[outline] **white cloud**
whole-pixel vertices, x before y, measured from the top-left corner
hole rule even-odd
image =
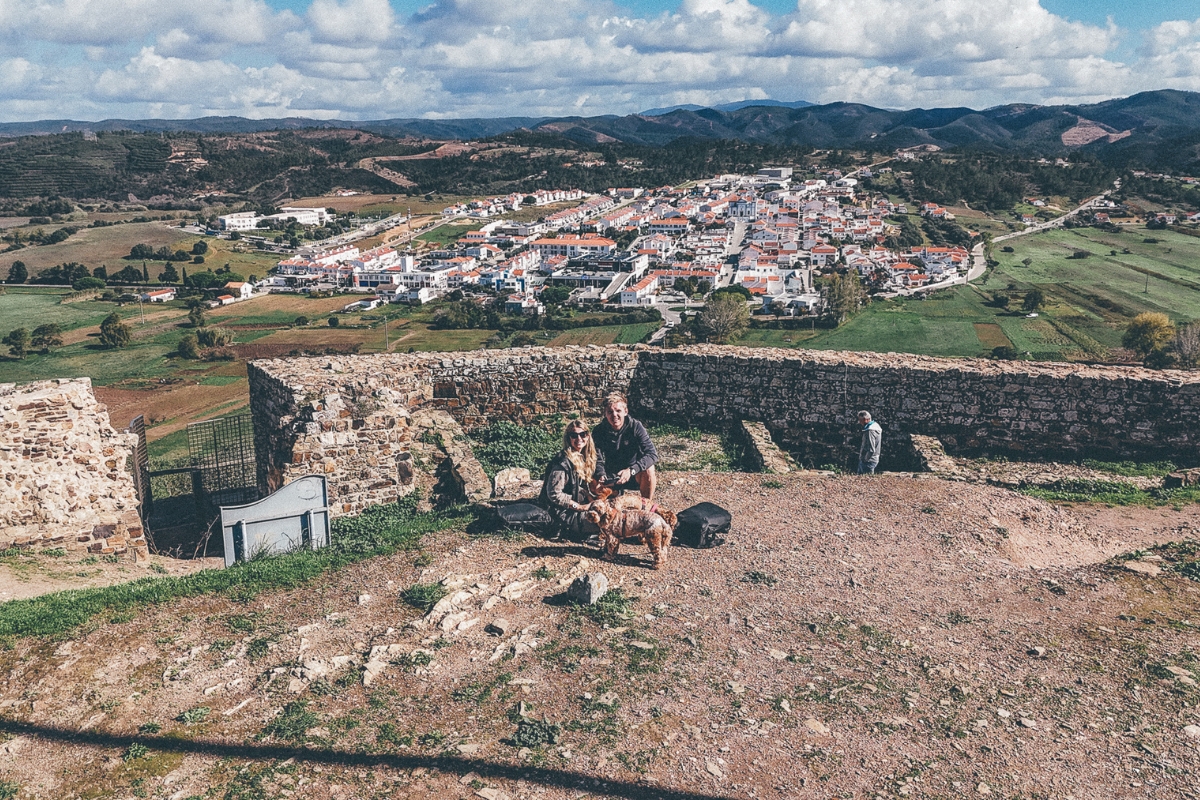
[[[399,18],[387,0],[313,0],[301,14],[275,10],[260,0],[0,0],[0,118],[218,113],[269,116],[295,114],[365,118],[404,116],[489,116],[628,113],[660,104],[725,102],[753,97],[861,102],[888,107],[967,105],[979,108],[1006,102],[1086,102],[1163,86],[1200,89],[1200,20],[1167,22],[1145,32],[1135,60],[1124,64],[1113,56],[1131,33],[1067,20],[1028,0],[797,0],[794,12],[774,15],[750,0],[683,0],[670,12],[640,18],[617,0],[438,0],[410,17]]]

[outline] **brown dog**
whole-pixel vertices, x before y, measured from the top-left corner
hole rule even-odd
[[[664,509],[650,510],[643,508],[643,499],[634,495],[613,500],[603,499],[594,501],[584,517],[600,528],[599,538],[607,560],[614,560],[622,542],[633,541],[647,545],[654,560],[653,569],[661,569],[665,559],[665,550],[670,545],[675,518],[673,513]]]

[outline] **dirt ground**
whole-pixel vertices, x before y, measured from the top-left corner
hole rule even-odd
[[[23,551],[18,553],[0,554],[0,602],[39,596],[46,593],[106,586],[152,576],[166,575],[179,576],[220,566],[224,561],[219,558],[182,560],[153,555],[148,566],[136,566],[126,560],[92,555],[84,552],[36,551]]]
[[[0,660],[0,774],[25,797],[432,798],[874,798],[879,797],[1196,798],[1200,763],[1200,665],[1196,650],[1200,587],[1145,552],[1126,566],[1110,558],[1155,544],[1197,538],[1200,505],[1181,509],[1059,507],[993,487],[919,478],[676,473],[665,475],[659,503],[677,510],[704,499],[726,505],[735,520],[727,545],[711,550],[671,549],[662,571],[649,570],[645,547],[627,547],[613,564],[587,546],[449,532],[427,538],[425,551],[375,559],[323,577],[303,589],[239,600],[223,596],[185,600],[96,624],[67,641],[16,641]],[[565,584],[575,575],[599,570],[620,593],[591,611],[563,603]],[[398,598],[402,589],[439,580],[451,594],[427,621]]]

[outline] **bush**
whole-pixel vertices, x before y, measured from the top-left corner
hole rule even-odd
[[[1015,348],[1007,345],[994,347],[991,353],[992,358],[999,360],[1016,360],[1021,356]]]
[[[540,477],[549,462],[561,448],[561,436],[535,426],[521,426],[505,421],[499,421],[473,434],[474,453],[488,475],[492,477],[502,469],[513,467],[529,469],[531,475]]]
[[[338,327],[341,321],[336,317],[330,316],[327,321],[329,327]]]
[[[83,291],[93,289],[100,289],[106,287],[106,283],[102,278],[87,276],[79,279],[72,283],[73,290],[78,291]]]
[[[182,337],[177,347],[177,351],[180,357],[194,360],[200,358],[200,351],[198,339],[196,334],[189,333]]]
[[[309,323],[309,319],[305,316],[302,315],[297,317],[294,321],[294,325],[299,326],[307,326]]]
[[[218,328],[209,328],[205,327],[200,329],[196,334],[198,342],[201,346],[208,348],[214,348],[225,347],[233,341],[233,335],[229,331]]]

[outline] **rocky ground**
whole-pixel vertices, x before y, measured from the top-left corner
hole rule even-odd
[[[611,565],[584,546],[447,533],[427,538],[425,551],[363,562],[296,591],[246,598],[211,597],[181,601],[91,626],[69,641],[16,641],[0,658],[0,796],[59,798],[623,798],[979,796],[1040,798],[1195,797],[1200,794],[1199,585],[1193,546],[1151,547],[1197,538],[1200,505],[1174,509],[1058,507],[999,488],[931,479],[692,473],[669,476],[659,501],[677,510],[703,499],[728,506],[736,520],[728,545],[711,551],[672,548],[663,571],[649,570],[645,548],[632,547]],[[562,594],[573,575],[603,570],[613,589],[594,609],[565,605]],[[427,617],[398,599],[402,590],[439,581],[447,594]]]

